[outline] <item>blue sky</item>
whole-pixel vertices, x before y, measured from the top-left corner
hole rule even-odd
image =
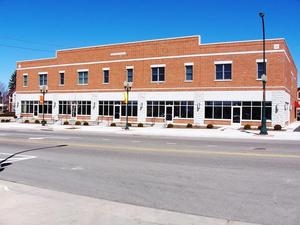
[[[147,1],[137,0],[88,0],[82,1],[70,0],[0,0],[0,82],[7,84],[10,77],[16,67],[16,61],[54,57],[56,50],[60,49],[136,41],[194,35],[200,35],[203,43],[210,43],[243,40],[256,40],[262,38],[261,18],[257,15],[261,11],[265,12],[266,38],[285,38],[295,61],[297,68],[300,69],[300,31],[299,27],[300,17],[300,0],[244,0],[240,1],[220,0],[151,0]],[[300,80],[298,74],[298,86],[300,86]]]

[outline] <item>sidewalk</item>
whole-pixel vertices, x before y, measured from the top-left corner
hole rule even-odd
[[[34,187],[0,180],[0,192],[1,200],[0,209],[1,215],[0,220],[0,224],[19,225],[230,225],[257,225],[259,224],[246,223],[193,215],[174,212],[120,203],[92,198],[49,190]]]
[[[110,127],[106,125],[101,124],[97,126],[81,126],[61,125],[53,124],[44,126],[44,127],[39,124],[34,124],[16,123],[12,122],[8,123],[0,123],[0,129],[7,129],[34,130],[57,131],[82,132],[86,131],[91,132],[99,132],[129,135],[165,136],[176,137],[188,137],[195,138],[199,137],[216,138],[249,139],[255,139],[262,140],[260,139],[287,140],[296,140],[300,141],[300,132],[293,132],[293,130],[300,126],[300,121],[297,121],[288,126],[285,130],[281,131],[268,131],[268,135],[259,135],[259,130],[240,130],[234,127],[228,126],[224,126],[220,128],[216,129],[205,129],[177,128],[151,127],[132,127],[128,130],[124,130],[123,128],[119,127]]]

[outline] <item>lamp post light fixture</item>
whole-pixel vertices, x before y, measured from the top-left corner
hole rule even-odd
[[[126,95],[124,101],[125,99],[126,107],[126,121],[125,130],[129,130],[128,121],[128,110],[129,112],[128,107],[129,95],[129,91],[131,90],[133,82],[124,81],[124,88],[126,92]]]
[[[261,125],[260,134],[262,135],[266,135],[268,134],[266,124],[266,110],[265,106],[266,96],[265,91],[266,93],[266,85],[267,79],[266,72],[265,47],[265,30],[264,17],[264,13],[262,12],[260,12],[259,15],[261,17],[262,21],[263,43],[263,73],[261,77],[261,79],[263,87],[263,94],[262,111]]]
[[[46,85],[41,85],[40,87],[40,91],[42,94],[43,95],[42,100],[42,117],[43,115],[42,120],[42,126],[45,126],[45,122],[44,115],[45,112],[44,111],[45,95],[48,91],[48,86]]]

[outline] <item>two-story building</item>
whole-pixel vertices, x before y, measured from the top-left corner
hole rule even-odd
[[[126,113],[123,81],[129,81],[133,83],[128,99],[129,108],[128,112],[129,120],[144,123],[188,123],[197,124],[242,125],[246,124],[259,125],[261,120],[263,95],[261,78],[263,71],[262,40],[229,42],[223,43],[201,44],[199,36],[193,36],[88,47],[63,50],[58,50],[54,58],[25,61],[17,62],[16,113],[19,117],[41,118],[43,110],[40,100],[40,85],[47,85],[48,91],[45,95],[44,107],[45,119],[66,120],[71,119],[97,121],[124,121]],[[266,92],[266,108],[267,126],[278,124],[284,126],[297,119],[293,102],[297,99],[297,70],[290,52],[284,39],[266,40],[266,73],[267,77]]]

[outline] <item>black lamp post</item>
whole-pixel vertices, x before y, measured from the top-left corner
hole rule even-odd
[[[268,134],[266,124],[266,110],[265,106],[266,96],[265,91],[266,93],[266,84],[267,80],[266,71],[265,52],[265,30],[264,17],[264,13],[262,12],[260,12],[259,15],[261,17],[262,21],[263,40],[263,73],[261,77],[261,79],[263,87],[263,94],[262,111],[261,125],[260,134],[262,135],[266,135]]]
[[[126,123],[125,130],[129,130],[128,121],[128,107],[129,95],[129,91],[131,90],[133,82],[124,81],[124,88],[126,92],[126,96],[125,100],[126,106]]]
[[[43,95],[42,108],[42,112],[43,116],[42,121],[42,126],[45,126],[44,111],[45,94],[48,92],[48,87],[47,85],[43,85],[41,86],[40,87],[40,91]]]

